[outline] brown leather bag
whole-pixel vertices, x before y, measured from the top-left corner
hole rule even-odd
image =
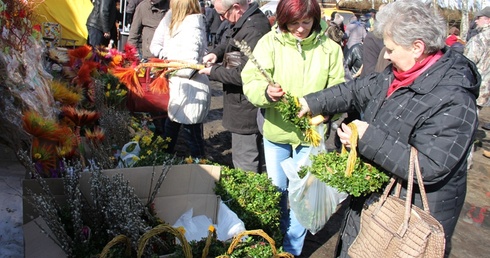
[[[144,95],[140,96],[130,91],[128,93],[126,100],[126,106],[129,111],[134,112],[166,113],[168,109],[169,96],[169,92],[165,93],[159,93],[150,91],[150,85],[152,81],[151,74],[151,67],[148,67],[145,72],[144,76],[138,78],[140,83],[144,90]]]
[[[225,53],[223,59],[223,66],[227,69],[231,69],[236,67],[240,65],[241,63],[241,52],[239,51],[233,51],[231,52]]]
[[[411,151],[406,200],[400,199],[401,186],[400,179],[397,180],[393,177],[381,196],[374,194],[366,201],[367,208],[363,209],[361,214],[360,231],[357,237],[350,247],[348,251],[349,256],[353,258],[410,257],[426,257],[435,258],[444,256],[445,246],[445,237],[443,227],[430,213],[426,194],[419,166],[416,148],[412,147]],[[414,175],[415,169],[424,209],[420,209],[412,204],[412,198]],[[396,181],[397,184],[394,196],[389,195]]]

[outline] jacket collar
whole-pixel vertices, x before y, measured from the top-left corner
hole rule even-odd
[[[259,7],[257,2],[254,2],[250,4],[249,7],[245,12],[238,20],[233,27],[235,31],[238,31],[249,18],[253,14],[258,10],[259,10]]]
[[[447,47],[442,50],[444,54],[441,58],[428,69],[418,77],[410,87],[412,90],[420,94],[426,94],[434,89],[447,75],[448,72],[454,74],[457,70],[461,77],[466,77],[467,79],[461,81],[460,85],[478,98],[479,92],[479,88],[481,81],[481,77],[479,74],[475,64],[467,59],[464,55]]]

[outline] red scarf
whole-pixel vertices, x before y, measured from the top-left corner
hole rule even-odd
[[[402,87],[408,86],[421,74],[426,70],[440,58],[441,58],[443,54],[440,50],[434,54],[429,56],[420,62],[416,62],[414,66],[406,72],[400,72],[393,66],[394,80],[389,87],[387,93],[387,98],[390,97],[393,92]]]

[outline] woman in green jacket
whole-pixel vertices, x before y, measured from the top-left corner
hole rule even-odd
[[[297,97],[322,90],[326,87],[344,82],[343,57],[340,46],[324,34],[327,26],[321,17],[321,8],[316,0],[281,0],[278,5],[276,13],[277,17],[276,22],[271,31],[260,39],[255,48],[253,54],[259,64],[276,84],[271,86],[253,62],[248,61],[241,74],[244,94],[251,103],[265,110],[265,117],[263,125],[264,147],[266,166],[268,175],[283,194],[281,202],[282,215],[281,222],[281,228],[285,234],[283,246],[284,250],[296,256],[301,254],[306,231],[299,223],[293,213],[287,210],[287,193],[288,181],[280,163],[290,157],[297,163],[308,155],[311,147],[300,130],[292,123],[284,120],[281,115],[275,107],[280,98],[274,96],[282,96],[283,91]]]

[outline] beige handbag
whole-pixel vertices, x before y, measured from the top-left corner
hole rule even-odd
[[[401,179],[397,180],[393,177],[381,196],[374,194],[366,201],[365,206],[361,214],[360,231],[357,237],[349,248],[348,253],[352,258],[365,257],[374,257],[378,258],[383,257],[443,257],[445,249],[445,239],[443,227],[435,218],[430,215],[428,203],[417,156],[417,150],[412,147],[411,151],[406,200],[400,199],[401,185]],[[414,174],[415,169],[424,209],[421,209],[412,204],[412,197]],[[396,180],[397,184],[395,193],[392,197],[389,194]]]

